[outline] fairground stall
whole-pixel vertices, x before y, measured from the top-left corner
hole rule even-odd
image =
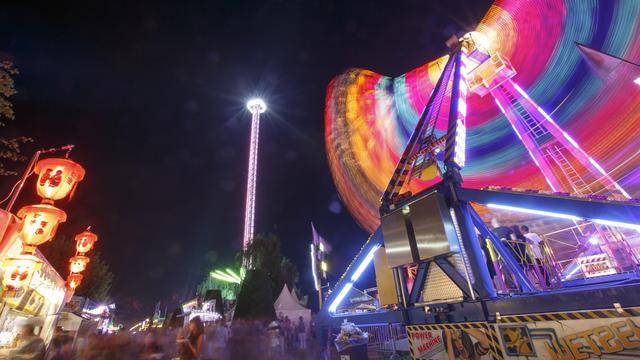
[[[35,255],[42,263],[41,267],[35,271],[29,285],[13,292],[5,292],[3,297],[2,308],[0,312],[0,347],[12,347],[15,343],[18,330],[16,324],[27,318],[34,317],[42,319],[42,326],[36,329],[38,335],[48,343],[52,336],[58,319],[59,312],[63,306],[66,290],[65,281],[47,261],[38,250]],[[16,243],[7,253],[19,253],[19,244]]]
[[[318,320],[320,331],[335,331],[345,319],[367,329],[383,326],[405,335],[411,356],[417,359],[619,359],[640,357],[640,278],[639,274],[640,224],[640,172],[638,146],[640,131],[640,2],[610,1],[496,1],[475,31],[447,40],[448,54],[400,77],[390,78],[357,68],[332,80],[327,95],[326,122],[327,150],[332,173],[343,200],[361,225],[373,232],[327,298]],[[349,303],[372,267],[376,268],[377,296],[374,309],[353,308]],[[396,349],[399,335],[372,342],[382,347]]]

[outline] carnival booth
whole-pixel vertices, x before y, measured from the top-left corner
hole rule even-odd
[[[16,336],[18,330],[17,324],[26,319],[35,317],[42,319],[42,327],[36,328],[36,332],[47,344],[52,337],[59,311],[63,305],[66,291],[65,281],[48,262],[40,252],[36,250],[34,257],[42,263],[39,269],[35,271],[28,285],[12,291],[6,291],[3,295],[4,305],[0,313],[0,348],[10,347],[15,344]],[[8,256],[18,255],[20,251],[20,246],[16,241],[7,252]]]
[[[301,315],[303,317],[306,329],[309,330],[309,326],[311,319],[311,310],[302,306],[296,299],[285,284],[280,294],[274,304],[275,312],[278,317],[287,317],[291,320],[295,325]]]

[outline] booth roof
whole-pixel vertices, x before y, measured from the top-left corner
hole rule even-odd
[[[308,310],[298,302],[292,294],[288,288],[286,284],[285,284],[280,294],[276,300],[274,306],[276,311],[287,310]]]

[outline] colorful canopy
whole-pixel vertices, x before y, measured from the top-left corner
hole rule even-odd
[[[640,2],[640,1],[554,0],[497,0],[476,29],[490,39],[491,47],[509,59],[518,73],[513,79],[569,134],[621,184],[634,197],[640,196],[640,85],[633,82],[640,76]],[[333,79],[328,87],[325,114],[325,130],[327,153],[333,177],[341,197],[352,214],[365,229],[373,231],[379,223],[378,209],[380,197],[389,180],[412,131],[446,60],[447,56],[437,59],[396,78],[390,78],[365,69],[353,69]],[[546,182],[489,94],[482,98],[473,94],[468,101],[467,165],[463,171],[466,187],[482,187],[490,185],[512,186],[548,190]],[[415,180],[409,188],[414,192],[429,184]]]

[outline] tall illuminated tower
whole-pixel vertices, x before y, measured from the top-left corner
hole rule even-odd
[[[243,238],[243,250],[246,250],[252,241],[254,229],[255,198],[256,188],[257,165],[259,138],[259,130],[260,114],[266,111],[266,103],[261,99],[252,99],[247,102],[247,107],[252,115],[250,142],[248,169],[247,187],[245,209],[244,235]]]

